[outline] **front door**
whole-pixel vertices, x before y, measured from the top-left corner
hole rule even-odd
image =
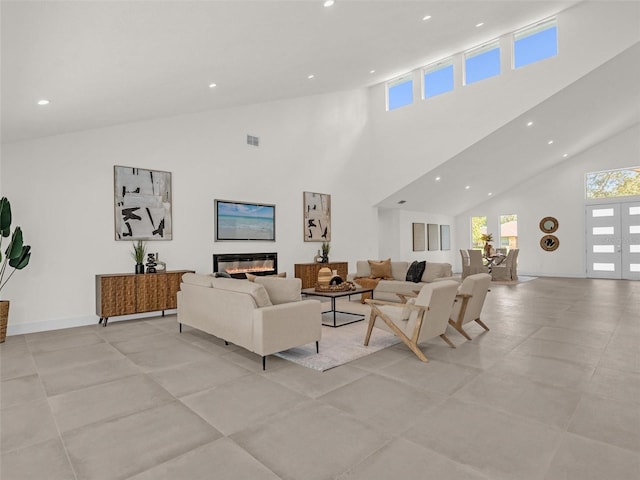
[[[592,278],[606,278],[640,280],[640,202],[606,203],[586,206],[587,277]]]

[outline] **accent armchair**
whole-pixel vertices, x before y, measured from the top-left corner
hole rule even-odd
[[[468,340],[472,340],[463,327],[464,324],[474,321],[481,325],[486,331],[490,330],[480,318],[481,312],[488,292],[491,280],[491,275],[482,273],[468,276],[459,287],[449,321],[449,324],[453,327]]]
[[[454,281],[447,280],[423,286],[414,301],[401,304],[373,299],[365,300],[371,307],[371,313],[368,327],[364,342],[364,346],[368,345],[374,326],[391,332],[398,336],[414,353],[424,363],[429,361],[419,347],[419,344],[437,336],[441,337],[450,347],[455,348],[455,346],[445,334],[447,328],[449,316],[454,302],[459,284]]]

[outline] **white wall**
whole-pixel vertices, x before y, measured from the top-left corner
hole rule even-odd
[[[95,309],[95,274],[133,272],[130,242],[114,241],[113,165],[124,165],[172,172],[173,202],[173,240],[150,242],[148,251],[157,252],[170,269],[193,269],[200,272],[212,272],[212,253],[263,251],[278,251],[279,269],[293,275],[294,263],[311,262],[320,244],[303,241],[302,191],[311,191],[332,194],[332,240],[331,259],[354,262],[360,258],[377,256],[376,212],[366,188],[355,188],[370,183],[367,94],[360,90],[123,125],[2,146],[2,194],[11,200],[15,223],[20,224],[33,252],[29,266],[15,275],[1,294],[11,301],[9,334],[96,322]],[[214,242],[213,203],[215,198],[276,204],[276,242]],[[246,145],[246,134],[260,136],[260,148]]]
[[[419,212],[379,208],[378,229],[380,241],[378,258],[391,258],[395,260],[416,261],[445,262],[455,264],[457,250],[455,246],[456,237],[455,233],[456,229],[455,219],[449,216]],[[450,225],[451,233],[451,246],[449,250],[429,250],[413,252],[413,236],[412,223],[425,223],[425,239],[426,237],[426,224]],[[427,248],[425,240],[425,250]]]
[[[384,83],[371,88],[370,101],[371,121],[375,155],[371,166],[376,173],[372,187],[377,194],[374,200],[376,204],[464,150],[622,52],[640,40],[637,2],[584,2],[558,15],[559,56],[516,70],[511,69],[511,43],[509,34],[500,38],[502,53],[502,74],[462,88],[462,55],[454,55],[454,70],[456,87],[453,92],[422,101],[420,71],[413,71],[414,89],[414,103],[390,112],[385,111],[386,88]],[[426,65],[442,58],[425,59]]]
[[[471,216],[487,216],[487,231],[493,233],[496,239],[499,235],[499,215],[518,214],[518,244],[520,251],[518,258],[519,273],[539,276],[586,277],[585,216],[585,174],[590,172],[638,166],[640,157],[640,124],[630,128],[590,149],[562,162],[555,168],[530,179],[525,183],[515,186],[509,191],[477,206],[456,217],[458,249],[471,247],[470,220]],[[539,228],[540,219],[547,216],[557,217],[560,226],[555,234],[560,242],[559,248],[553,252],[545,252],[538,244],[543,235]],[[456,268],[460,269],[460,259],[456,258]]]

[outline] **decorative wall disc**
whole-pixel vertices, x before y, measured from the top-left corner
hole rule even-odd
[[[539,224],[540,230],[547,234],[554,233],[558,229],[559,225],[558,220],[553,217],[544,217]]]
[[[559,239],[554,235],[544,235],[540,241],[540,245],[542,249],[548,251],[552,251],[556,250],[559,246]]]

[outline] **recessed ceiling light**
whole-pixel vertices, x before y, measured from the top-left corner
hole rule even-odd
[[[528,127],[532,126],[533,124],[532,120],[531,122],[530,120],[527,124]]]
[[[489,191],[488,196],[492,196],[492,192],[490,192]]]
[[[550,145],[554,143],[554,140],[549,140],[548,143],[548,145]]]
[[[309,74],[307,78],[309,79],[313,79],[315,76],[313,74]]]
[[[335,1],[336,0],[326,0],[323,5],[325,6],[323,7],[329,7],[334,5]]]
[[[430,15],[426,15],[421,19],[424,21],[426,21],[432,18],[432,16]]]
[[[374,71],[373,69],[368,72],[371,74],[375,73],[375,69]]]
[[[439,177],[438,175],[436,178],[435,176],[435,181],[440,181],[441,179],[440,175]]]
[[[484,22],[479,22],[481,23],[478,23],[474,26],[479,27],[480,27],[484,25]]]
[[[466,187],[465,185],[465,189],[468,190],[471,188],[468,184]]]
[[[207,86],[209,86],[209,88],[214,88],[218,85],[215,83],[211,83]]]
[[[37,102],[38,105],[42,106],[50,104],[50,101],[46,99],[42,99]]]
[[[568,153],[564,153],[563,155],[563,159],[564,158],[568,157],[569,154]]]

